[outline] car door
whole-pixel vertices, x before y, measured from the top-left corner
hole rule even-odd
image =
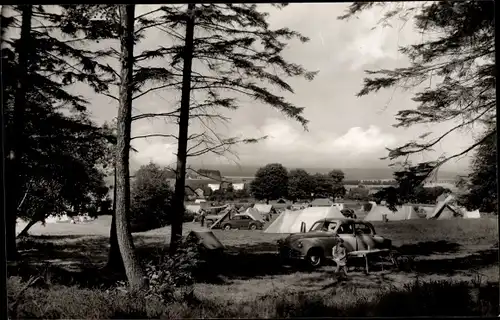
[[[322,239],[323,244],[322,245],[324,252],[324,254],[327,259],[331,259],[332,257],[332,252],[333,248],[336,244],[338,239],[336,231],[337,227],[337,222],[326,222],[322,228],[323,230],[326,229],[325,233],[326,231],[330,237]]]
[[[359,250],[357,248],[357,242],[354,233],[353,223],[350,221],[344,221],[340,223],[340,224],[336,231],[336,232],[341,239],[344,240],[344,245],[346,249],[347,253],[348,252]]]
[[[354,225],[355,234],[356,236],[357,250],[369,250],[374,248],[375,246],[375,242],[374,242],[372,229],[367,225],[361,222],[355,222]]]
[[[250,220],[251,221],[250,217],[246,216],[240,216],[239,225],[237,226],[241,229],[248,229],[249,225]]]

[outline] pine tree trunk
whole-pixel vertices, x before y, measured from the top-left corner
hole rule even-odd
[[[175,254],[182,236],[182,228],[184,209],[185,184],[187,152],[190,104],[191,82],[192,63],[193,55],[194,21],[194,14],[195,4],[189,4],[187,12],[188,16],[186,26],[186,34],[184,50],[184,57],[181,101],[179,121],[178,148],[177,154],[176,177],[176,181],[173,202],[173,215],[171,231],[170,252]]]
[[[116,230],[116,166],[114,172],[114,177],[113,198],[112,219],[110,231],[110,246],[106,268],[111,271],[120,273],[124,271],[123,261],[121,256],[119,247],[118,242]]]
[[[10,151],[7,170],[7,195],[6,199],[7,203],[6,218],[6,250],[7,260],[17,260],[16,234],[16,224],[18,205],[21,198],[22,188],[22,184],[20,172],[21,168],[22,150],[21,149],[24,144],[23,134],[24,124],[24,116],[26,105],[26,98],[28,75],[29,58],[29,53],[32,48],[30,39],[31,33],[32,5],[24,5],[22,12],[22,21],[20,39],[20,46],[18,50],[18,81],[15,95],[12,130],[9,136],[12,140],[15,136],[16,142],[10,144]]]
[[[135,250],[131,233],[129,228],[128,219],[130,208],[130,185],[129,160],[131,128],[132,98],[133,70],[134,28],[134,23],[135,5],[119,5],[120,19],[121,66],[121,82],[119,90],[119,105],[117,121],[116,171],[116,209],[115,213],[117,238],[126,273],[129,282],[130,290],[135,291],[145,289],[147,284],[143,271],[135,253]]]

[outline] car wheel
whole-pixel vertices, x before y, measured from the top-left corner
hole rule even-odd
[[[250,230],[256,230],[257,229],[257,225],[255,224],[251,224],[250,226]]]
[[[320,267],[322,265],[323,261],[323,254],[318,250],[310,250],[307,255],[306,258],[308,265],[314,268]]]
[[[226,224],[225,226],[224,224],[224,230],[228,230],[226,231],[231,230],[231,225],[230,224]]]

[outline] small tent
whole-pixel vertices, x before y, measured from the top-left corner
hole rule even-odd
[[[51,215],[49,216],[45,219],[45,223],[53,223],[68,222],[71,220],[68,216],[67,214],[64,214],[59,216],[55,215]]]
[[[259,212],[263,214],[267,214],[272,213],[273,207],[273,206],[269,204],[265,204],[258,203],[254,204],[253,208],[259,211]]]
[[[199,244],[203,245],[206,249],[211,250],[223,250],[224,248],[223,244],[220,241],[213,233],[212,231],[206,228],[197,228],[190,231],[187,237],[192,237],[196,239]]]
[[[260,211],[254,208],[248,208],[244,213],[251,217],[255,220],[257,220],[262,222],[266,221],[265,220]]]
[[[433,211],[431,212],[427,215],[427,219],[449,219],[457,215],[458,215],[456,211],[448,205],[453,200],[454,196],[450,195],[443,200],[438,202]]]
[[[309,207],[301,210],[293,211],[286,210],[263,232],[268,233],[301,233],[301,228],[303,222],[306,226],[306,230],[309,230],[315,222],[324,219],[338,218],[343,219],[345,218],[340,211],[334,205],[329,207]]]
[[[186,210],[194,213],[199,213],[199,212],[201,209],[201,205],[197,204],[190,204],[192,205],[187,205],[185,206]]]
[[[467,219],[476,219],[481,218],[481,216],[479,210],[471,211],[463,210],[463,217]]]
[[[420,218],[417,213],[413,207],[408,205],[398,206],[396,211],[391,211],[388,207],[384,206],[379,206],[377,205],[372,207],[372,208],[364,220],[369,221],[383,221],[383,215],[386,215],[388,221],[398,221],[414,219],[418,219]]]

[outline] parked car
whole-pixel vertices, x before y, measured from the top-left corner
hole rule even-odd
[[[220,223],[220,227],[225,230],[238,229],[259,230],[263,229],[264,223],[260,221],[254,219],[250,216],[246,214],[236,214],[232,218],[225,220]]]
[[[376,249],[391,249],[392,245],[392,241],[376,234],[375,230],[372,224],[363,220],[347,219],[326,219],[315,222],[310,229],[309,232],[292,234],[282,240],[278,240],[279,254],[284,261],[297,260],[305,260],[311,267],[319,267],[328,259],[332,259],[332,249],[338,241],[339,237],[344,240],[344,244],[347,252]]]

